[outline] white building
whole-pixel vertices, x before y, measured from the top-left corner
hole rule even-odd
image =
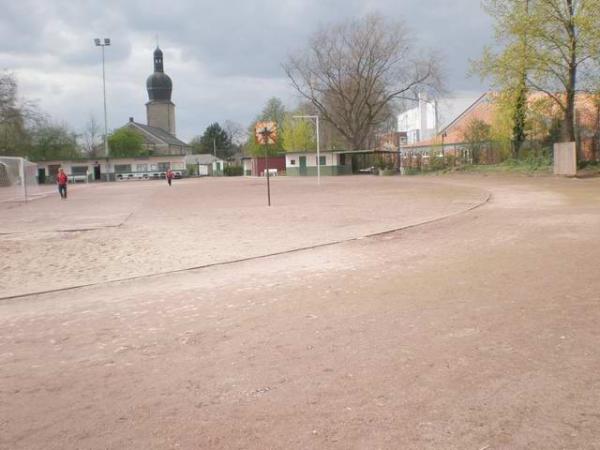
[[[63,168],[68,177],[70,182],[85,181],[118,180],[164,179],[166,171],[170,169],[178,176],[185,176],[186,172],[185,155],[166,155],[162,156],[132,157],[128,158],[90,159],[42,161],[37,161],[37,175],[39,184],[54,182],[59,168]]]
[[[406,133],[408,145],[434,137],[437,131],[437,105],[436,101],[430,101],[423,95],[419,95],[417,106],[398,115],[398,132],[402,132]]]
[[[189,172],[196,176],[222,176],[225,165],[225,161],[211,154],[189,154],[185,156],[185,162]]]

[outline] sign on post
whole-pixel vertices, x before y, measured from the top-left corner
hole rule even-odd
[[[276,141],[277,137],[277,123],[270,121],[264,121],[262,122],[257,122],[255,128],[255,135],[257,143],[263,145],[274,145]]]
[[[267,184],[268,206],[270,206],[270,190],[268,150],[268,145],[273,145],[276,143],[277,135],[277,123],[270,121],[263,121],[261,122],[257,122],[255,126],[255,134],[256,142],[261,145],[264,145],[265,149],[265,160]]]

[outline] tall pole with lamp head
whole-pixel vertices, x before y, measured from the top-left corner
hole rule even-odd
[[[315,119],[316,123],[316,135],[317,157],[317,175],[318,185],[320,185],[320,144],[319,121],[319,115],[295,115],[294,118],[301,119]]]
[[[108,160],[109,154],[109,150],[107,140],[107,114],[106,91],[105,61],[105,47],[111,45],[111,41],[110,38],[105,38],[102,40],[99,38],[94,38],[95,45],[102,48],[102,64],[103,86],[103,92],[104,114],[104,145],[105,155]],[[110,176],[107,172],[107,180],[110,180]]]

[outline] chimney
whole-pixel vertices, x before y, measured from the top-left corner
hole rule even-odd
[[[133,123],[134,122],[134,118],[133,117],[129,117],[129,122]]]

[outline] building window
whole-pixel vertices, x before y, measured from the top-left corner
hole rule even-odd
[[[162,172],[166,172],[170,167],[170,163],[168,162],[159,162],[158,165],[158,171]]]
[[[48,168],[48,173],[50,177],[54,177],[57,176],[59,169],[62,166],[58,165],[49,165]]]
[[[116,164],[114,167],[116,173],[127,173],[131,172],[131,164]]]
[[[319,159],[319,165],[324,166],[322,165],[326,165],[326,156],[320,156]]]
[[[290,165],[296,165],[296,160],[292,160],[294,159],[290,160]]]
[[[346,163],[346,155],[344,154],[340,154],[339,157],[340,165],[344,166]]]
[[[137,164],[136,167],[136,171],[139,172],[146,172],[148,171],[148,167],[147,164]]]
[[[72,166],[71,169],[71,175],[86,175],[88,167],[86,166]]]

